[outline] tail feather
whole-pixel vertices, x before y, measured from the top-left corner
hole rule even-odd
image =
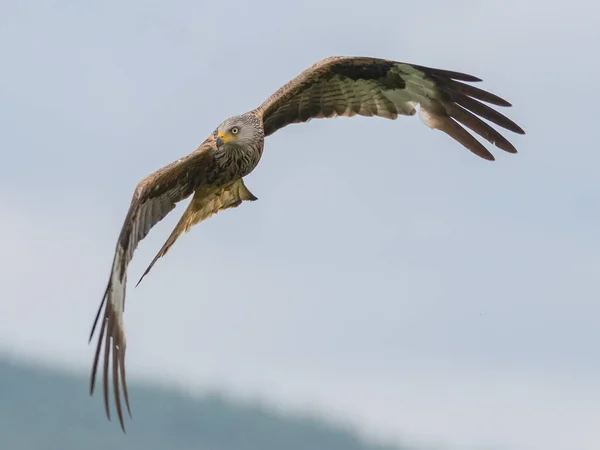
[[[136,288],[158,260],[166,254],[170,248],[182,234],[187,232],[195,225],[207,219],[222,210],[238,207],[244,201],[254,201],[258,198],[252,194],[244,184],[243,179],[239,179],[225,188],[219,190],[207,192],[205,190],[201,191],[196,191],[192,199],[169,237],[140,278],[136,285]]]

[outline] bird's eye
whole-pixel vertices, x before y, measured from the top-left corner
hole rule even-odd
[[[231,134],[235,134],[234,135],[238,134],[239,130],[237,127],[233,127],[231,130]]]

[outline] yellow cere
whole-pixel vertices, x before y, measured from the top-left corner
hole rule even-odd
[[[231,141],[236,139],[236,136],[231,134],[229,131],[224,131],[226,132],[219,132],[218,134],[218,138],[220,138],[225,143],[227,143]]]

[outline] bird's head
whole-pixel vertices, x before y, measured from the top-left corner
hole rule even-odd
[[[215,131],[215,136],[216,144],[218,148],[231,144],[241,146],[256,143],[257,139],[261,130],[260,123],[257,117],[252,114],[243,114],[245,115],[231,117],[219,125]]]

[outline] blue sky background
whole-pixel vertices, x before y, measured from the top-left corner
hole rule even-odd
[[[257,106],[277,88],[316,61],[329,55],[369,55],[466,72],[485,79],[481,86],[513,102],[505,112],[526,130],[527,136],[509,136],[521,153],[512,156],[495,149],[496,163],[482,161],[440,132],[432,132],[415,117],[393,121],[363,118],[320,120],[287,128],[268,138],[262,162],[245,182],[260,201],[218,215],[184,235],[136,290],[130,284],[126,315],[129,377],[156,379],[193,390],[216,386],[244,396],[259,397],[286,408],[316,411],[349,422],[378,437],[468,448],[587,450],[600,448],[600,336],[599,143],[598,111],[600,65],[595,47],[600,41],[597,2],[488,1],[361,2],[309,0],[292,4],[270,1],[212,3],[180,0],[115,2],[29,1],[0,3],[0,146],[4,160],[0,168],[1,245],[0,347],[6,353],[46,361],[88,374],[94,350],[86,341],[109,271],[116,240],[136,183],[147,174],[194,149],[224,119]],[[184,202],[141,243],[129,269],[134,283],[165,240],[184,208]]]

